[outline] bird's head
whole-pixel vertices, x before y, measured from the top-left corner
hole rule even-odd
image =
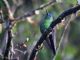
[[[52,13],[47,13],[45,18],[49,18],[52,17]]]

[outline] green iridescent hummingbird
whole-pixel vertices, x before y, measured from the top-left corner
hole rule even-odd
[[[45,16],[43,16],[42,20],[40,22],[40,30],[42,34],[48,29],[53,20],[53,16],[52,13],[46,13]],[[55,55],[55,49],[54,40],[52,34],[53,33],[49,34],[47,38],[46,37],[46,41],[49,46]]]

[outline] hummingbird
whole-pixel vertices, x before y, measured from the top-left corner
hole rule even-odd
[[[42,34],[48,29],[53,20],[53,14],[49,12],[48,12],[45,14],[44,15],[40,22],[39,27],[40,25],[40,30]],[[53,52],[54,55],[56,53],[55,49],[56,50],[55,48],[53,36],[51,35],[54,33],[51,32],[47,37],[45,41],[46,41],[48,45],[51,49]]]

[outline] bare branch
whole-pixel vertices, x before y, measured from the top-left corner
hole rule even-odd
[[[13,20],[14,19],[13,14],[12,10],[11,12],[10,6],[7,0],[3,0],[6,6],[7,10],[8,10],[9,18]]]
[[[55,1],[54,0],[52,1],[40,6],[40,7],[34,10],[33,10],[26,14],[20,17],[14,18],[17,20],[19,20],[30,16],[35,15],[37,10],[41,10],[44,9],[44,8],[55,4]]]

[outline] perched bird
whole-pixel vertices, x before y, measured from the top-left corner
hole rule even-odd
[[[41,33],[43,34],[45,31],[46,30],[48,29],[50,25],[53,20],[53,16],[52,13],[46,13],[44,17],[43,15],[43,18],[40,23],[40,25],[39,23]],[[46,41],[47,43],[52,50],[53,52],[53,54],[55,54],[55,50],[54,39],[53,40],[52,36],[53,38],[52,33],[51,33],[47,36]]]

